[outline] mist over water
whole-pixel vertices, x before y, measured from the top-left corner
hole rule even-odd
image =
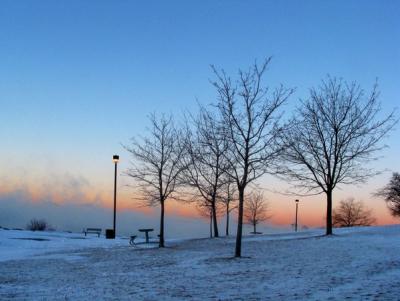
[[[82,232],[83,228],[92,227],[105,229],[112,228],[113,216],[112,210],[95,204],[79,204],[75,202],[59,204],[51,201],[35,201],[27,200],[23,193],[15,193],[4,196],[0,196],[0,226],[10,228],[25,228],[27,224],[32,218],[45,219],[53,229],[60,231]],[[200,238],[209,236],[209,226],[208,221],[195,217],[184,217],[174,214],[169,214],[167,209],[166,220],[166,238]],[[117,212],[117,235],[130,236],[128,235],[139,234],[138,229],[145,228],[154,228],[153,236],[157,235],[159,227],[159,215],[157,207],[150,213],[144,213],[139,211],[125,210]],[[274,233],[291,230],[289,228],[266,225],[260,225],[257,230],[267,233]],[[232,213],[231,218],[230,235],[236,235],[236,225],[235,221],[236,213]],[[219,222],[219,230],[222,237],[225,233],[225,217],[221,216]],[[252,227],[245,227],[244,234],[250,233]]]

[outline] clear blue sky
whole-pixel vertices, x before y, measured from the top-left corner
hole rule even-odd
[[[8,1],[2,0],[0,7],[0,180],[24,182],[24,177],[46,173],[56,176],[65,172],[85,179],[94,185],[108,183],[110,179],[110,162],[112,153],[121,153],[123,161],[121,167],[126,168],[127,158],[119,143],[128,143],[129,138],[143,132],[146,126],[146,115],[151,111],[179,113],[185,109],[194,110],[197,98],[202,104],[214,101],[215,93],[209,82],[212,75],[209,65],[214,64],[224,68],[231,73],[267,56],[274,56],[267,78],[272,87],[279,83],[298,88],[291,100],[292,104],[305,95],[309,87],[316,85],[327,73],[349,80],[357,80],[368,90],[379,77],[383,107],[387,112],[399,104],[400,79],[400,1],[394,1]],[[394,150],[399,149],[399,134],[397,130],[387,142],[392,148],[385,163],[392,162],[391,168],[400,169]]]

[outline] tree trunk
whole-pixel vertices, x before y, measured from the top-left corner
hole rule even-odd
[[[226,207],[226,236],[229,236],[229,202]]]
[[[213,236],[212,229],[212,223],[213,217],[211,212],[210,215],[210,221],[209,226],[210,234],[210,238],[214,237]]]
[[[219,237],[218,228],[217,220],[216,207],[216,200],[215,196],[213,196],[212,203],[212,211],[213,221],[214,233],[214,237]]]
[[[241,247],[242,237],[243,219],[243,215],[244,195],[244,188],[240,188],[239,191],[239,195],[238,214],[238,223],[236,240],[235,255],[235,257],[241,257]]]
[[[327,193],[327,204],[326,223],[326,235],[331,235],[333,234],[332,229],[332,190],[328,190]]]
[[[253,224],[254,234],[256,234],[256,223]]]
[[[164,200],[162,200],[161,203],[161,209],[160,224],[160,228],[159,247],[161,248],[165,247],[164,242],[164,210]]]

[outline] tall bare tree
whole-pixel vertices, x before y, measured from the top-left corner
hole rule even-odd
[[[171,116],[167,117],[163,115],[159,119],[154,113],[150,117],[151,127],[149,131],[149,135],[138,140],[132,138],[131,146],[125,146],[125,149],[132,154],[134,160],[131,162],[132,167],[127,170],[126,174],[135,179],[135,187],[139,188],[141,195],[135,198],[150,206],[156,206],[160,205],[161,209],[160,216],[160,234],[159,247],[165,247],[164,230],[165,202],[173,196],[179,183],[178,178],[184,167],[180,164],[183,153],[183,148],[180,143],[180,136],[174,126],[173,121]]]
[[[392,178],[391,178],[389,183],[384,187],[377,192],[376,195],[381,197],[385,200],[388,207],[391,213],[394,217],[400,217],[400,174],[396,172],[397,173],[393,173]]]
[[[364,203],[360,201],[355,201],[354,198],[348,198],[350,199],[340,201],[340,204],[334,209],[332,214],[333,224],[336,227],[344,227],[365,226],[369,226],[375,223],[375,218],[373,217],[372,210],[365,207]]]
[[[207,110],[203,107],[200,107],[200,111],[197,117],[191,118],[195,129],[187,125],[187,133],[185,142],[186,154],[183,158],[184,164],[187,167],[182,174],[183,181],[186,185],[195,190],[195,198],[202,203],[208,203],[212,213],[213,228],[215,237],[219,236],[217,217],[217,207],[218,195],[222,186],[224,185],[227,166],[227,161],[224,156],[228,146],[228,142],[222,130],[222,124],[216,115]]]
[[[217,79],[213,84],[217,91],[219,101],[218,106],[224,119],[225,131],[231,145],[226,153],[231,167],[230,175],[236,183],[238,191],[239,202],[238,207],[238,222],[235,251],[235,257],[241,257],[244,198],[247,185],[271,170],[271,166],[280,154],[275,142],[279,132],[279,119],[278,110],[291,94],[293,90],[281,86],[270,93],[263,83],[263,77],[271,58],[267,58],[261,65],[256,63],[247,71],[239,71],[238,79],[234,81],[223,71],[212,67]]]
[[[333,192],[338,185],[347,184],[362,183],[377,173],[367,168],[367,165],[383,147],[380,142],[393,127],[395,123],[394,112],[379,120],[380,106],[378,99],[379,94],[376,84],[368,96],[355,82],[350,84],[334,78],[328,77],[326,81],[323,81],[320,87],[311,89],[309,98],[301,102],[301,106],[297,109],[291,122],[287,125],[282,137],[282,145],[284,149],[283,158],[285,162],[280,170],[302,193],[309,194],[325,193],[327,201],[326,222],[326,235],[332,234],[332,214]]]
[[[248,195],[245,206],[244,211],[244,215],[245,223],[249,224],[253,226],[253,234],[258,234],[256,228],[258,224],[263,222],[267,220],[271,217],[268,213],[269,211],[269,206],[263,195],[261,191],[254,191]]]
[[[230,215],[233,210],[237,209],[237,192],[236,183],[232,181],[232,180],[228,178],[225,184],[222,189],[219,199],[220,203],[223,204],[225,213],[226,220],[225,231],[225,236],[229,236],[230,219]]]

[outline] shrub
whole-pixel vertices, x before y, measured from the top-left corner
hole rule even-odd
[[[45,221],[47,220],[42,219],[38,220],[40,219],[32,218],[34,219],[31,219],[27,226],[27,229],[33,231],[43,231],[49,228],[49,224]]]

